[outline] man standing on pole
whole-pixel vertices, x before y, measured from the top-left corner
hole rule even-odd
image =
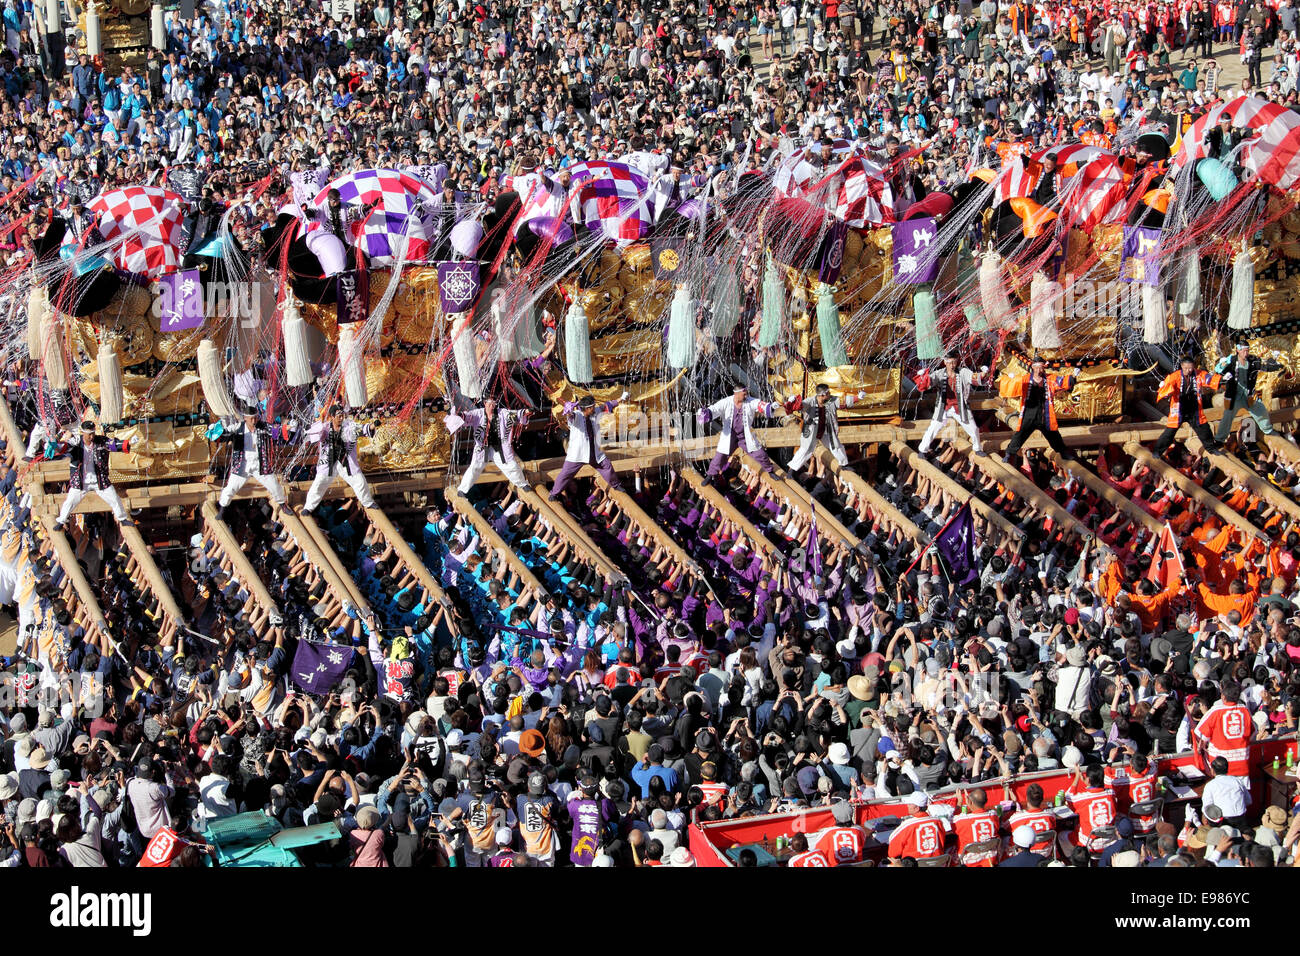
[[[1215,434],[1216,440],[1221,443],[1228,437],[1237,413],[1243,409],[1255,419],[1261,435],[1273,434],[1273,430],[1268,410],[1256,393],[1257,376],[1261,372],[1271,372],[1280,370],[1282,366],[1275,360],[1262,361],[1259,356],[1251,354],[1249,342],[1243,338],[1236,341],[1235,356],[1225,356],[1216,364],[1215,372],[1224,375],[1224,413]]]
[[[592,395],[584,395],[580,401],[564,403],[563,412],[570,431],[565,462],[553,486],[548,500],[555,501],[584,465],[591,465],[613,490],[621,490],[621,484],[600,444],[599,431],[599,420],[602,415],[612,412],[617,405],[627,399],[628,394],[625,390],[618,400],[604,403],[598,407]]]
[[[1077,382],[1081,369],[1073,368],[1069,375],[1050,375],[1046,373],[1045,361],[1037,356],[1031,359],[1029,373],[1016,378],[1011,385],[1011,395],[1022,401],[1018,432],[1004,451],[1008,457],[1017,453],[1029,437],[1036,431],[1041,432],[1051,448],[1063,458],[1073,458],[1060,434],[1055,406],[1056,392],[1069,392]]]
[[[1154,451],[1156,455],[1163,456],[1173,442],[1176,432],[1182,423],[1187,422],[1208,451],[1216,451],[1221,447],[1210,432],[1201,402],[1202,391],[1219,389],[1221,381],[1232,381],[1232,372],[1226,372],[1222,375],[1213,375],[1203,370],[1197,371],[1194,360],[1189,356],[1184,356],[1180,362],[1179,368],[1165,378],[1157,394],[1157,402],[1169,399],[1169,411],[1165,428],[1155,442]]]
[[[967,433],[970,438],[974,454],[982,456],[983,452],[978,429],[970,407],[970,393],[973,385],[984,385],[988,371],[988,367],[982,367],[978,373],[968,368],[959,368],[957,355],[950,354],[945,357],[943,367],[933,371],[926,369],[917,380],[917,387],[923,391],[933,390],[938,392],[930,424],[923,437],[918,449],[921,456],[927,456],[936,437],[949,419],[956,421]]]
[[[265,422],[258,421],[256,407],[248,406],[243,410],[242,423],[238,428],[222,431],[215,441],[231,443],[228,479],[221,493],[218,504],[218,515],[224,518],[224,510],[243,485],[251,478],[261,484],[277,507],[284,507],[286,503],[285,493],[274,472],[274,445],[276,438]]]
[[[333,479],[339,477],[346,481],[353,489],[364,508],[374,507],[373,495],[359,464],[356,446],[358,435],[371,435],[373,430],[371,425],[359,425],[351,418],[345,418],[343,407],[337,404],[331,407],[328,420],[314,423],[306,434],[307,441],[318,443],[319,450],[316,476],[308,492],[302,514],[310,516],[319,505]]]
[[[848,456],[839,438],[837,419],[838,399],[831,396],[829,386],[823,383],[817,385],[815,401],[811,404],[802,403],[801,397],[784,406],[787,412],[796,412],[800,415],[801,439],[799,446],[788,467],[792,473],[796,472],[810,460],[818,443],[825,446],[841,466],[848,465]]]
[[[489,452],[493,462],[513,485],[524,490],[531,490],[531,485],[527,480],[513,448],[513,437],[515,428],[527,422],[529,411],[500,408],[494,398],[488,398],[481,409],[475,408],[465,412],[463,419],[449,412],[446,418],[448,431],[454,433],[463,424],[468,424],[473,430],[474,445],[470,462],[457,489],[458,494],[465,496],[485,469]]]
[[[722,399],[699,411],[698,420],[703,427],[715,420],[720,421],[722,428],[716,452],[707,470],[706,482],[711,481],[722,472],[731,454],[739,448],[747,452],[765,473],[772,473],[773,466],[764,448],[753,433],[752,427],[755,416],[773,417],[780,406],[748,397],[748,389],[743,385],[737,385],[731,397]]]
[[[67,495],[53,527],[54,532],[61,531],[79,502],[88,493],[95,493],[108,504],[116,520],[122,525],[133,526],[129,514],[109,477],[109,452],[129,452],[129,441],[119,441],[96,435],[94,422],[82,421],[80,431],[80,441],[73,445],[60,445],[60,451],[68,456],[70,468]]]

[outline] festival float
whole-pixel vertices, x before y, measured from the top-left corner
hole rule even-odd
[[[230,225],[236,207],[204,208],[192,188],[136,185],[107,190],[89,205],[95,224],[78,235],[57,216],[43,229],[35,260],[8,279],[9,357],[39,371],[41,419],[56,429],[87,415],[132,449],[111,459],[115,481],[144,482],[199,478],[211,467],[213,431],[249,403],[285,425],[308,423],[335,399],[378,427],[360,446],[367,469],[394,472],[446,465],[452,449],[441,411],[492,392],[526,401],[513,367],[543,354],[541,399],[556,404],[588,392],[600,400],[630,392],[619,415],[665,415],[678,422],[742,370],[760,368],[768,395],[784,401],[830,384],[849,419],[897,421],[911,416],[912,378],[952,350],[993,368],[1004,385],[1037,353],[1055,367],[1083,367],[1082,382],[1057,409],[1067,424],[1118,420],[1140,375],[1188,350],[1215,362],[1229,336],[1245,336],[1284,367],[1262,379],[1266,399],[1295,392],[1300,322],[1300,213],[1297,209],[1297,114],[1250,96],[1215,106],[1173,143],[1163,130],[1146,131],[1114,150],[1070,143],[1039,151],[1011,146],[952,190],[928,192],[904,176],[911,153],[893,159],[838,142],[818,155],[789,142],[769,168],[703,178],[644,172],[630,162],[590,161],[549,176],[535,169],[518,173],[494,202],[440,207],[445,167],[303,172],[250,184],[240,203],[278,195],[280,216],[244,248]],[[1223,115],[1248,136],[1231,164],[1208,155],[1207,136]],[[1046,203],[1032,197],[1046,157],[1056,159],[1056,190]]]

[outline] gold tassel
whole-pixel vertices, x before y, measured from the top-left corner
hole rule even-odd
[[[41,330],[47,314],[50,310],[50,306],[48,292],[43,284],[33,283],[28,299],[27,347],[29,357],[33,360],[39,360],[41,356]]]
[[[121,421],[124,417],[123,408],[124,398],[122,372],[120,358],[117,351],[110,342],[106,340],[100,344],[97,359],[100,392],[99,399],[99,421],[104,425],[110,425]]]
[[[197,353],[197,363],[204,397],[212,413],[220,417],[238,417],[238,409],[226,385],[217,348],[211,340],[205,338],[200,342]]]

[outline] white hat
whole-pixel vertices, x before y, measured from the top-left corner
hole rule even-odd
[[[1034,844],[1036,837],[1036,832],[1033,827],[1026,825],[1022,825],[1014,829],[1012,835],[1012,839],[1016,846],[1026,850]]]
[[[842,742],[835,742],[829,747],[828,754],[830,760],[833,764],[842,766],[849,764],[850,756],[847,745]]]
[[[1079,766],[1082,762],[1083,756],[1081,751],[1073,745],[1069,745],[1062,751],[1061,762],[1064,767],[1068,769],[1073,769]]]
[[[18,791],[19,784],[17,774],[13,773],[0,776],[0,800],[7,800],[13,798]]]
[[[1110,863],[1111,867],[1124,868],[1135,868],[1140,865],[1141,857],[1137,850],[1126,850],[1115,853],[1111,858]]]
[[[687,848],[683,846],[678,846],[670,856],[669,865],[673,867],[695,867],[696,864],[693,856]]]
[[[592,859],[591,867],[615,867],[614,859],[602,852],[598,854]]]
[[[310,734],[310,740],[313,746],[319,749],[323,749],[327,741],[327,736],[324,728],[319,728]]]
[[[904,802],[913,807],[926,807],[929,803],[929,797],[922,791],[915,791],[904,798]]]
[[[464,733],[458,728],[453,728],[446,734],[445,743],[448,748],[453,748],[463,745],[464,741]]]
[[[497,828],[495,832],[495,841],[498,846],[507,846],[512,842],[513,836],[511,828],[503,826]]]

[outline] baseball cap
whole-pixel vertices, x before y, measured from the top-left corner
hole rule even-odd
[[[534,796],[540,796],[545,792],[547,787],[545,774],[539,773],[533,773],[528,778],[527,786],[529,795]]]

